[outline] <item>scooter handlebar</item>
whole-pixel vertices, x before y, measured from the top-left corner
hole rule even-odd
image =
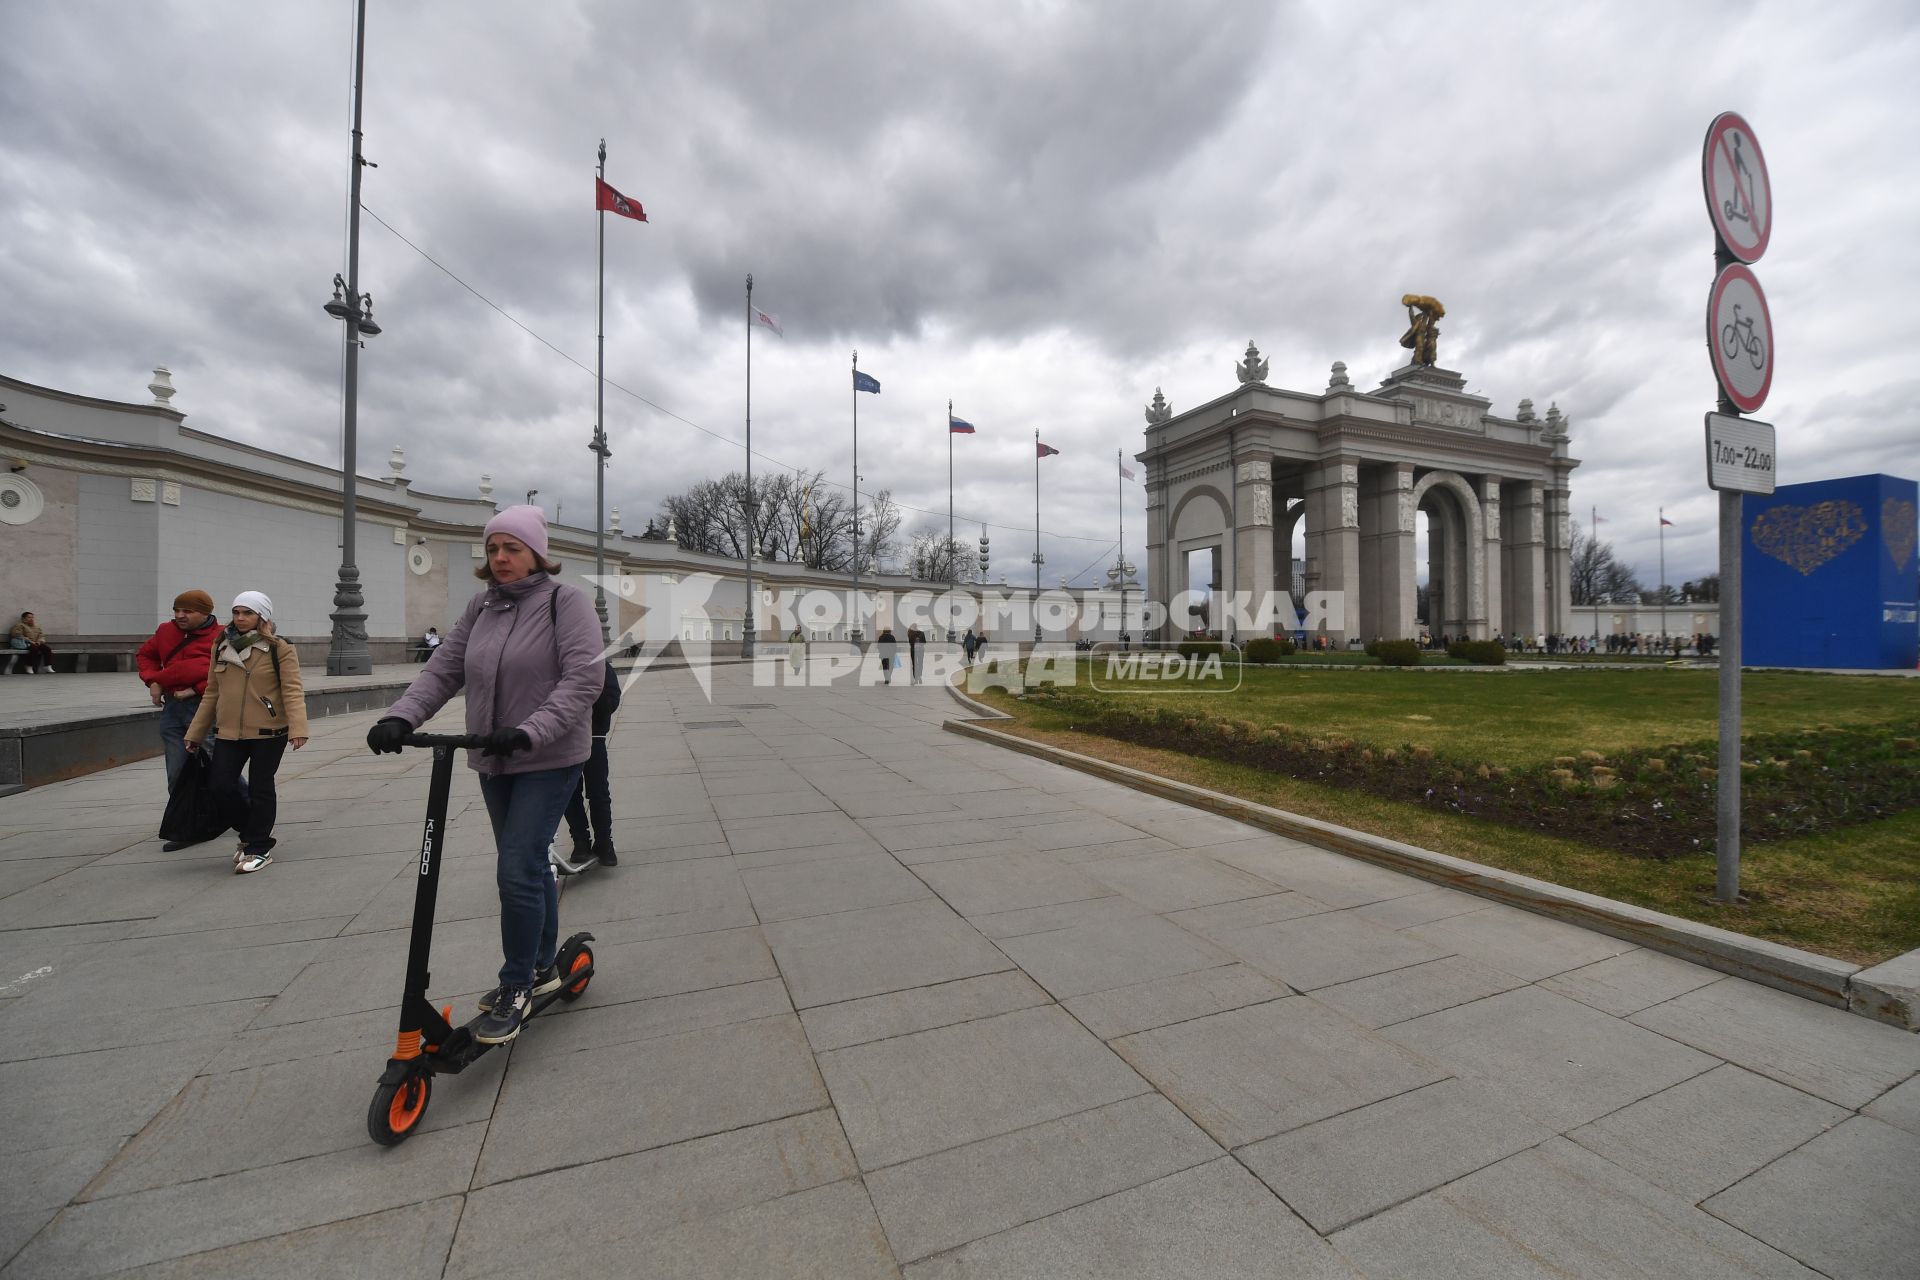
[[[436,734],[408,733],[400,739],[404,746],[430,748],[444,745],[458,748],[473,749],[484,749],[489,741],[487,735],[461,734]]]

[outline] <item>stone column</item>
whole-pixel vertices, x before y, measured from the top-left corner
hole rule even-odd
[[[1479,487],[1484,557],[1483,614],[1485,620],[1483,638],[1491,638],[1496,632],[1505,633],[1503,579],[1501,490],[1498,477],[1482,477]]]
[[[1266,453],[1248,451],[1235,459],[1234,484],[1238,526],[1233,532],[1232,591],[1245,601],[1249,619],[1256,617],[1274,583],[1273,502],[1271,459]],[[1271,628],[1263,626],[1248,633],[1242,640],[1259,635],[1272,635]]]
[[[1339,592],[1344,612],[1334,615],[1345,623],[1339,628],[1328,627],[1329,641],[1343,648],[1349,636],[1359,634],[1356,628],[1361,586],[1358,467],[1356,459],[1337,457],[1323,462],[1309,483],[1307,553],[1311,568],[1317,571],[1317,579],[1308,583],[1309,591]]]
[[[1362,573],[1361,609],[1355,632],[1365,640],[1410,638],[1416,635],[1416,576],[1412,463],[1392,463],[1369,469],[1363,474],[1361,514]]]
[[[1570,492],[1566,487],[1556,486],[1545,490],[1546,535],[1544,553],[1547,630],[1562,636],[1568,635],[1572,626],[1570,599]]]
[[[1507,607],[1505,615],[1511,634],[1532,635],[1537,639],[1547,634],[1545,579],[1546,570],[1542,487],[1535,482],[1510,487],[1511,500],[1504,515],[1505,582]]]
[[[1146,508],[1147,547],[1146,551],[1147,599],[1167,606],[1172,595],[1166,523],[1166,485],[1150,477],[1147,485]],[[1151,632],[1163,640],[1168,634],[1168,628],[1164,625]],[[1149,633],[1143,627],[1141,634],[1143,641]]]

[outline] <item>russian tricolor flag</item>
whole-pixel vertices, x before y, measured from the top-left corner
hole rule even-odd
[[[949,428],[951,434],[975,434],[975,426],[969,422],[953,416],[950,411],[949,418]]]

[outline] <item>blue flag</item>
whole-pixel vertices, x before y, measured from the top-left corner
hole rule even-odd
[[[856,369],[853,373],[853,389],[857,392],[862,391],[878,394],[881,390],[881,384],[877,379]]]

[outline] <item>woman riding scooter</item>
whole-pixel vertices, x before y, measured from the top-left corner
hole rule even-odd
[[[373,751],[400,751],[404,738],[464,688],[466,732],[488,738],[485,749],[469,754],[495,834],[503,959],[498,987],[479,1002],[486,1016],[475,1025],[474,1039],[487,1045],[515,1039],[535,995],[557,989],[558,896],[547,852],[591,747],[590,709],[601,690],[605,667],[599,621],[587,594],[554,578],[561,566],[548,560],[547,526],[540,508],[523,505],[504,509],[485,526],[485,562],[475,573],[490,585],[473,601],[403,696],[367,734]]]

